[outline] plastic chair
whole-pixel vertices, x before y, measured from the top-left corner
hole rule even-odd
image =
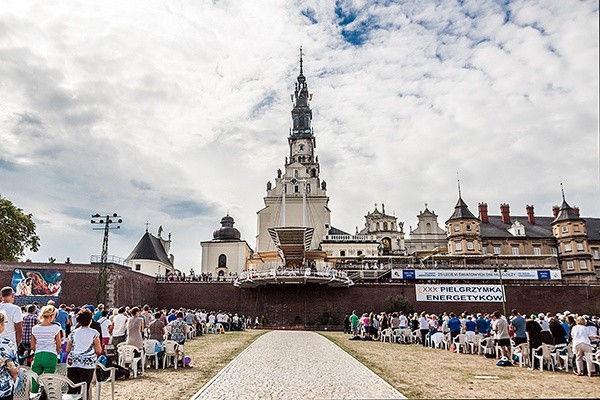
[[[462,352],[466,354],[468,352],[468,348],[467,337],[465,334],[458,334],[454,339],[454,343],[456,348],[455,351],[456,353],[460,353],[462,348]]]
[[[421,339],[422,341],[420,330],[416,330],[412,331],[412,343],[419,344],[421,344]]]
[[[380,341],[382,342],[386,342],[392,343],[392,336],[393,336],[391,328],[387,328],[383,330],[382,329],[380,336]]]
[[[516,356],[520,367],[524,366],[529,367],[531,363],[529,357],[529,343],[525,342],[518,345],[514,348],[513,355]]]
[[[392,341],[395,343],[400,343],[402,336],[401,330],[398,328],[394,329],[392,329]]]
[[[164,355],[163,353],[163,368],[166,368],[167,364],[167,360],[173,359],[174,368],[177,369],[177,361],[178,363],[177,357],[178,343],[172,340],[167,340],[163,342]]]
[[[67,364],[65,363],[58,363],[56,366],[56,368],[54,373],[58,375],[67,376]]]
[[[36,400],[40,398],[42,393],[41,392],[37,393],[31,393],[32,384],[32,380],[38,381],[38,375],[29,368],[23,367],[23,373],[22,378],[24,383],[22,387],[19,391],[13,393],[13,400]]]
[[[111,387],[111,399],[114,400],[115,389],[116,369],[113,367],[106,367],[101,363],[97,361],[96,367],[105,372],[109,372],[109,375],[107,379],[100,381],[97,378],[97,369],[94,373],[92,381],[92,385],[96,385],[96,400],[100,400],[101,396],[101,389],[102,385],[110,383]]]
[[[405,328],[400,330],[402,335],[401,339],[403,343],[408,344],[412,342],[412,332],[409,328]]]
[[[212,333],[220,333],[224,332],[224,329],[222,324],[220,323],[216,323],[214,326],[214,332]]]
[[[475,334],[474,336],[470,337],[471,340],[468,343],[470,349],[470,353],[473,354],[480,354],[480,343],[482,339],[483,338],[479,335]],[[469,335],[468,337],[467,335],[467,339],[469,339]]]
[[[136,346],[130,345],[123,345],[118,347],[118,366],[125,367],[130,364],[132,371],[133,369],[134,378],[137,378],[138,372],[138,365],[141,364],[142,374],[143,376],[144,372],[144,362],[142,361],[144,357],[143,349],[140,351]],[[140,352],[140,356],[135,357],[135,352]]]
[[[76,384],[64,376],[56,374],[42,374],[37,378],[47,396],[48,400],[87,400],[88,390],[86,382],[81,382]],[[70,394],[64,393],[70,388],[80,388],[80,393],[74,394]]]
[[[479,354],[494,354],[495,349],[494,348],[494,341],[492,337],[486,337],[482,339],[481,339],[479,343]]]
[[[445,341],[445,336],[442,332],[437,332],[432,335],[430,340],[432,344],[432,347],[437,348],[445,348],[444,339]]]
[[[154,339],[146,339],[143,343],[144,355],[145,355],[144,359],[144,363],[148,362],[154,356],[155,364],[155,369],[159,369],[159,365],[158,358],[159,352],[156,350],[157,346],[162,348],[159,341]]]
[[[543,344],[534,350],[533,358],[539,360],[540,367],[540,371],[544,370],[543,369],[544,361],[548,365],[548,369],[552,368],[553,372],[555,369],[555,360],[556,354],[552,352],[553,348],[554,347],[547,344]]]

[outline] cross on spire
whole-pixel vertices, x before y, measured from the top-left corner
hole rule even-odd
[[[300,73],[302,76],[303,72],[303,50],[301,45],[300,47]]]
[[[145,224],[146,228],[146,234],[148,231],[148,226],[151,224],[147,221]]]
[[[457,182],[459,198],[462,198],[460,182],[459,175],[458,171],[457,174]]]

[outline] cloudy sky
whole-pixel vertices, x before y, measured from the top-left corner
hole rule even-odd
[[[563,181],[568,202],[581,208],[582,215],[600,217],[598,105],[599,1],[560,0],[534,1],[316,1],[227,0],[167,1],[88,1],[46,2],[17,0],[0,3],[0,194],[35,216],[41,251],[25,256],[39,262],[54,256],[59,261],[89,262],[90,254],[100,254],[103,233],[91,230],[90,214],[118,212],[124,220],[121,230],[111,232],[109,253],[126,258],[144,232],[146,221],[154,234],[160,225],[172,235],[176,266],[184,271],[200,266],[200,241],[209,240],[228,209],[249,245],[255,246],[256,212],[263,207],[266,184],[283,167],[291,118],[290,96],[298,70],[298,48],[305,48],[304,70],[313,99],[313,118],[322,178],[327,181],[333,225],[349,232],[364,224],[364,215],[378,203],[413,228],[426,201],[442,223],[451,215],[457,198],[456,177],[459,172],[464,199],[475,214],[478,202],[488,202],[491,214],[499,214],[499,203],[510,203],[512,215],[525,215],[525,205],[534,204],[537,215],[551,215],[551,206],[561,202],[559,182]]]

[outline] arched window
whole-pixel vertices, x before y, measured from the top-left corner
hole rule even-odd
[[[218,259],[218,268],[227,268],[227,257],[225,254],[221,254]]]
[[[431,232],[432,234],[432,230],[431,223],[427,223],[426,226],[426,233],[430,234]]]
[[[311,171],[311,177],[316,177],[316,170],[314,167]]]
[[[386,231],[388,230],[388,226],[387,222],[384,222],[383,225],[383,230]]]
[[[380,229],[380,225],[378,221],[376,224],[376,231],[379,231]]]

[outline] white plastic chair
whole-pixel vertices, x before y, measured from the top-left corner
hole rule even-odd
[[[467,342],[470,348],[470,353],[473,354],[480,354],[480,343],[482,339],[482,337],[481,336],[476,334],[470,338],[472,340]],[[469,339],[469,336],[466,337]]]
[[[116,369],[113,367],[106,367],[101,363],[97,361],[96,367],[105,372],[109,372],[109,375],[107,379],[100,381],[97,379],[96,370],[94,373],[92,382],[92,386],[95,385],[96,387],[96,400],[100,400],[101,396],[101,389],[102,385],[107,384],[111,384],[111,399],[114,400],[115,389]]]
[[[412,342],[412,331],[408,328],[403,328],[405,329],[401,329],[401,333],[402,337],[401,339],[403,343],[408,344]]]
[[[516,356],[520,367],[524,366],[529,367],[531,363],[530,361],[529,354],[529,343],[525,342],[520,344],[515,347],[513,351],[513,355]]]
[[[76,384],[64,376],[56,374],[42,374],[37,378],[47,396],[48,400],[87,400],[88,390],[86,382],[81,382]],[[67,394],[62,391],[70,388],[80,388],[81,392],[76,394]]]
[[[560,349],[556,349],[556,356],[563,362],[565,371],[569,373],[569,366],[573,367],[573,353],[572,349],[571,344],[568,344],[568,345]]]
[[[535,349],[533,353],[533,358],[539,360],[540,367],[540,371],[544,370],[543,369],[544,362],[546,363],[549,369],[555,370],[555,358],[556,354],[552,352],[553,346],[547,344],[543,344]]]
[[[479,354],[493,354],[495,350],[494,349],[494,341],[492,337],[485,337],[480,340],[479,345]]]
[[[220,333],[224,332],[224,329],[222,324],[220,323],[216,323],[214,326],[214,332],[212,333]]]
[[[144,356],[144,364],[149,361],[154,356],[155,364],[155,369],[159,369],[158,352],[156,351],[156,347],[161,345],[159,341],[154,339],[147,339],[143,341]]]
[[[144,372],[144,362],[142,361],[144,357],[143,351],[132,345],[124,345],[118,347],[118,365],[125,368],[128,364],[133,370],[134,378],[137,378],[138,372],[138,365],[141,364],[142,374],[143,376]],[[135,352],[141,352],[140,356],[135,357]]]
[[[445,336],[442,332],[437,332],[432,335],[431,336],[432,347],[437,348],[445,348],[444,339],[445,341]]]
[[[29,368],[23,367],[24,372],[23,373],[22,378],[24,382],[22,388],[18,391],[13,393],[13,400],[36,400],[40,398],[42,393],[41,387],[38,393],[31,393],[32,384],[32,380],[39,382],[38,375]]]
[[[455,353],[460,353],[462,348],[462,352],[466,354],[468,352],[468,348],[467,337],[465,334],[458,334],[454,339],[455,349]]]
[[[174,368],[177,369],[177,364],[178,362],[177,357],[178,343],[172,340],[167,340],[163,342],[164,355],[163,353],[163,370],[167,365],[167,361],[173,359]]]
[[[392,329],[392,341],[395,343],[400,343],[402,336],[401,330],[398,328],[396,329]]]
[[[387,328],[383,330],[382,329],[380,336],[380,341],[382,342],[386,342],[392,343],[392,330],[391,328]]]
[[[412,343],[419,344],[421,344],[421,339],[422,341],[420,330],[416,330],[412,331]]]

